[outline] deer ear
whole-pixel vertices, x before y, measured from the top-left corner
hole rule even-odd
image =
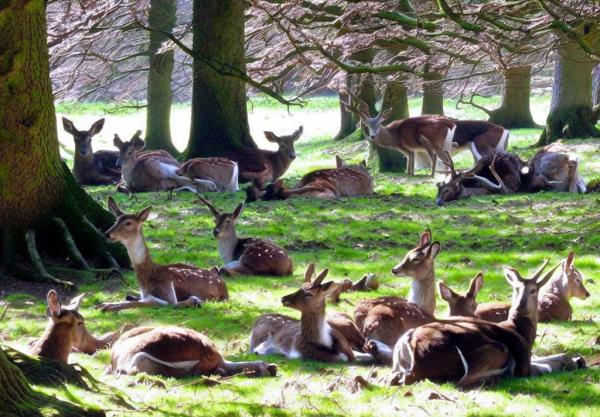
[[[93,136],[99,133],[102,129],[104,125],[105,120],[106,119],[102,118],[93,123],[89,130],[90,135]]]
[[[313,285],[316,286],[321,285],[321,284],[323,280],[327,275],[329,271],[328,269],[325,269],[321,271],[313,281]]]
[[[146,148],[146,144],[144,140],[142,140],[137,134],[132,138],[131,142],[134,147],[136,151],[141,151],[145,149]]]
[[[388,108],[380,115],[379,120],[380,122],[384,122],[385,121],[390,117],[392,112],[392,108]]]
[[[268,131],[264,131],[264,134],[267,140],[274,143],[278,143],[279,142],[279,138],[272,132]]]
[[[114,134],[113,142],[114,146],[120,149],[124,144],[123,142],[117,134]]]
[[[309,264],[305,272],[304,277],[304,281],[307,282],[311,282],[315,271],[315,265],[316,264],[313,263]]]
[[[62,117],[62,121],[64,130],[69,133],[73,135],[74,135],[78,132],[74,125],[72,121],[64,117]]]
[[[239,217],[240,217],[244,209],[244,203],[240,203],[236,208],[233,213],[233,217],[236,222]]]
[[[150,213],[152,209],[152,206],[148,206],[140,211],[136,216],[138,220],[142,221],[146,221],[149,217]]]
[[[83,293],[78,296],[74,298],[70,301],[69,305],[65,307],[65,309],[73,311],[78,311],[80,307],[83,297],[84,299],[85,293]]]
[[[440,281],[438,285],[440,295],[442,299],[448,302],[452,299],[454,295],[454,291],[449,287],[442,281]]]
[[[513,286],[522,280],[517,270],[509,266],[503,266],[505,278],[510,285]]]
[[[575,257],[574,251],[570,251],[570,252],[565,260],[563,264],[563,269],[566,271],[570,270],[572,268],[574,260],[574,255]]]
[[[55,290],[50,290],[47,295],[47,301],[48,309],[50,313],[50,315],[55,316],[59,316],[61,312],[61,304],[60,299],[58,295]]]
[[[118,206],[116,202],[112,197],[113,196],[109,196],[108,199],[108,208],[111,213],[117,217],[121,216],[123,213],[121,209]]]
[[[329,294],[335,291],[339,288],[341,284],[331,281],[329,281],[323,284],[320,284],[320,290],[324,293]]]
[[[432,259],[435,259],[439,253],[441,249],[441,245],[440,243],[436,241],[430,245],[428,252],[428,256]]]
[[[469,296],[475,298],[481,289],[483,285],[483,273],[479,272],[472,280],[470,284],[470,287],[468,293]]]
[[[297,141],[299,139],[303,132],[303,126],[301,125],[292,135],[292,139],[293,141]]]
[[[342,168],[344,165],[344,161],[337,155],[335,156],[336,166],[338,168]]]
[[[430,243],[431,239],[431,231],[428,229],[427,229],[421,234],[420,238],[420,242],[419,245],[422,246],[424,246]]]

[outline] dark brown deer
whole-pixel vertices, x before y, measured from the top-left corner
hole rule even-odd
[[[90,130],[78,130],[72,121],[64,117],[62,119],[64,130],[72,135],[74,139],[75,147],[73,173],[79,184],[84,185],[99,185],[112,184],[118,181],[121,176],[120,168],[117,165],[118,152],[103,150],[94,152],[92,146],[92,138],[102,130],[104,123],[104,119],[100,119],[91,125]]]
[[[544,190],[557,191],[576,193],[586,193],[586,186],[585,182],[578,172],[579,159],[568,154],[566,148],[559,144],[553,144],[539,150],[522,170],[524,179],[524,191],[531,192],[535,192]]]
[[[241,275],[289,276],[293,271],[293,263],[286,250],[268,241],[256,238],[238,238],[235,229],[235,225],[243,212],[244,204],[240,203],[232,213],[224,213],[219,210],[209,201],[198,195],[199,200],[206,205],[214,217],[215,225],[213,232],[214,237],[218,239],[218,250],[221,258],[225,264],[219,271],[220,274],[233,276]]]
[[[566,355],[556,355],[532,360],[532,346],[536,337],[538,304],[538,291],[550,278],[559,265],[553,268],[542,277],[542,273],[548,262],[546,261],[533,275],[530,279],[525,279],[513,268],[505,267],[505,277],[513,289],[513,301],[508,320],[498,324],[472,318],[462,317],[429,323],[406,332],[399,340],[394,350],[393,373],[389,383],[409,384],[425,379],[437,382],[454,382],[463,387],[470,387],[495,380],[505,376],[530,376],[557,370],[574,369],[585,366],[581,358],[574,359]]]
[[[102,303],[98,307],[104,311],[119,311],[125,309],[168,305],[188,307],[198,306],[207,300],[227,300],[228,296],[226,285],[215,268],[208,270],[184,264],[178,264],[160,265],[153,262],[147,247],[142,230],[143,223],[147,220],[152,207],[147,207],[136,214],[125,214],[110,196],[108,202],[109,209],[117,218],[115,224],[105,233],[111,240],[121,242],[126,248],[140,288],[141,294],[141,300],[110,303]]]
[[[178,327],[138,327],[129,331],[122,336],[112,348],[110,371],[114,373],[132,375],[142,372],[152,375],[161,375],[167,377],[183,377],[215,374],[225,376],[244,374],[251,377],[276,376],[278,366],[261,361],[245,362],[231,362],[224,359],[212,341],[202,333],[190,329]]]
[[[268,184],[283,176],[296,156],[294,147],[294,143],[299,139],[303,132],[303,128],[301,125],[295,132],[290,135],[284,136],[278,136],[271,132],[264,132],[266,139],[271,142],[279,145],[278,151],[272,151],[248,148],[231,151],[224,156],[238,163],[239,170],[239,181],[252,183],[261,190]]]
[[[466,149],[470,150],[473,156],[475,163],[485,155],[492,155],[496,152],[505,153],[508,147],[509,130],[490,122],[475,120],[466,120],[450,119],[455,123],[456,127],[453,137],[453,145],[452,143],[453,154]]]

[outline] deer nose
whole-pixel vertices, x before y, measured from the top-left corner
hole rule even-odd
[[[393,272],[391,273],[395,275],[399,272],[399,268],[395,267],[393,268],[392,268],[391,272]]]
[[[436,201],[436,205],[441,206],[445,203],[444,202],[441,198],[437,198]]]
[[[220,229],[216,228],[213,231],[213,236],[216,237],[219,235],[220,231]]]
[[[296,159],[296,155],[295,152],[291,152],[289,155],[289,158],[292,160]]]

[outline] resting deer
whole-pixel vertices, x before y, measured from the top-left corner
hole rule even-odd
[[[203,185],[202,181],[209,181],[213,183],[216,191],[223,191],[234,192],[238,191],[238,167],[237,163],[225,158],[212,157],[214,158],[195,158],[187,161],[180,165],[175,174],[189,178],[193,181],[201,180],[200,184]]]
[[[124,143],[115,133],[114,144],[119,150],[119,163],[121,167],[122,177],[128,190],[132,192],[138,192],[161,191],[179,189],[187,189],[194,192],[198,189],[205,191],[216,191],[215,184],[210,181],[193,180],[175,173],[180,165],[166,151],[154,151],[142,153],[147,144],[140,138],[141,131],[137,131],[130,141]]]
[[[496,152],[503,153],[507,152],[508,144],[509,130],[490,122],[475,120],[465,120],[451,119],[457,127],[453,136],[453,140],[452,149],[454,154],[468,148],[473,156],[475,163],[485,155],[492,155]]]
[[[563,146],[557,144],[553,144],[539,150],[523,169],[524,183],[524,190],[530,192],[535,192],[543,190],[559,191],[577,193],[586,193],[586,186],[585,182],[578,172],[579,160],[578,158],[571,157]]]
[[[356,308],[354,314],[356,324],[363,332],[367,340],[367,350],[383,362],[391,363],[391,355],[393,347],[402,334],[411,329],[434,320],[435,300],[435,274],[434,261],[439,253],[441,247],[439,242],[431,242],[431,231],[427,230],[421,234],[419,242],[416,247],[407,252],[403,260],[392,269],[392,273],[396,276],[408,276],[412,278],[412,283],[408,298],[386,296],[360,302]]]
[[[426,154],[432,164],[431,177],[435,176],[437,159],[444,160],[444,152],[449,152],[452,148],[453,135],[456,127],[453,121],[444,117],[434,116],[425,116],[413,117],[394,121],[387,125],[383,125],[391,113],[391,109],[382,109],[376,117],[370,117],[367,104],[356,96],[352,95],[352,102],[341,102],[349,111],[358,115],[362,124],[367,130],[365,138],[380,146],[396,149],[405,155],[408,160],[407,172],[409,176],[415,174],[415,161],[418,154]],[[354,105],[355,101],[359,105]]]
[[[518,271],[510,267],[505,267],[505,277],[513,289],[513,300],[508,320],[497,324],[473,318],[462,317],[432,322],[406,332],[397,343],[394,350],[393,373],[389,383],[409,384],[425,379],[437,382],[454,382],[463,387],[470,387],[506,376],[529,376],[558,370],[575,369],[584,365],[581,358],[573,359],[566,355],[556,355],[532,360],[532,346],[536,337],[537,321],[538,291],[550,278],[559,265],[557,265],[541,277],[548,260],[528,279],[522,278]]]
[[[262,190],[267,184],[272,182],[283,176],[296,156],[294,148],[294,143],[299,139],[303,132],[303,128],[301,125],[295,132],[290,135],[284,136],[278,136],[271,132],[264,132],[266,139],[271,142],[279,145],[278,151],[272,151],[248,148],[229,151],[225,156],[237,163],[239,168],[239,182],[250,182]]]
[[[315,279],[304,283],[298,291],[281,298],[282,305],[301,311],[300,321],[285,315],[277,314],[264,314],[257,319],[252,330],[250,340],[250,351],[260,355],[278,354],[283,355],[290,359],[314,360],[324,362],[351,362],[356,359],[367,362],[374,360],[370,355],[354,352],[348,340],[337,330],[327,323],[325,315],[325,302],[328,295],[337,288],[338,284],[331,281],[322,283],[329,270],[325,269],[319,273]],[[314,266],[309,266],[305,275],[311,275],[314,270]]]
[[[94,152],[92,148],[92,138],[102,130],[104,123],[104,119],[100,119],[91,125],[90,130],[79,130],[75,127],[73,122],[63,116],[62,121],[64,130],[72,135],[74,139],[75,147],[73,173],[79,184],[84,185],[99,185],[112,184],[118,181],[121,176],[120,168],[117,165],[118,152],[103,150]]]
[[[140,288],[141,294],[141,300],[111,303],[102,303],[98,307],[105,311],[118,311],[132,308],[170,305],[187,307],[198,306],[207,300],[228,300],[228,294],[225,282],[221,278],[215,268],[209,270],[183,264],[160,265],[153,262],[147,247],[142,230],[143,223],[147,220],[152,207],[147,207],[136,214],[125,214],[110,196],[108,202],[109,209],[117,218],[115,224],[105,233],[111,240],[121,242],[126,248]]]
[[[233,276],[238,275],[254,275],[287,276],[293,273],[293,264],[286,250],[268,241],[256,238],[238,238],[235,229],[235,225],[243,212],[244,204],[240,203],[232,213],[224,213],[220,211],[209,201],[198,195],[199,200],[206,205],[214,217],[215,223],[213,234],[218,240],[218,250],[221,258],[225,264],[219,271],[220,274]]]
[[[246,362],[234,362],[226,361],[219,352],[214,344],[208,337],[201,333],[190,329],[178,327],[137,327],[125,333],[112,348],[110,372],[132,375],[142,372],[153,375],[161,375],[167,377],[182,377],[215,374],[227,376],[243,373],[249,376],[259,377],[266,376],[275,376],[277,372],[277,365],[260,361]]]
[[[71,300],[69,305],[63,306],[56,291],[50,290],[47,295],[48,317],[48,324],[42,336],[31,344],[29,348],[29,354],[64,363],[68,363],[68,358],[71,351],[93,354],[98,350],[105,348],[114,343],[122,333],[122,330],[109,333],[99,338],[94,337],[86,329],[83,316],[78,312],[84,293]]]
[[[337,198],[373,195],[373,179],[367,169],[366,165],[363,160],[359,165],[350,165],[344,162],[340,157],[336,156],[336,168],[332,169],[323,169],[311,172],[302,177],[299,183],[293,188],[286,188],[283,184],[282,180],[278,180],[268,186],[265,192],[261,193],[257,188],[247,190],[247,201],[254,201],[258,196],[265,200],[284,200],[290,198],[300,197],[311,198]]]

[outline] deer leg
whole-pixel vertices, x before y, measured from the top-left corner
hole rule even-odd
[[[393,352],[388,345],[384,343],[374,339],[373,339],[366,342],[364,348],[365,353],[369,354],[377,363],[383,364],[387,366],[392,366],[393,362]]]
[[[577,356],[574,357],[567,354],[558,354],[549,356],[537,358],[532,358],[531,363],[531,371],[533,376],[536,376],[548,373],[560,371],[570,371],[578,369],[584,369],[587,367],[584,358]]]
[[[187,299],[182,301],[177,302],[176,306],[179,307],[200,307],[204,302],[205,301],[196,296],[191,296]]]
[[[253,271],[249,268],[243,265],[238,261],[232,261],[219,269],[219,274],[228,276],[245,275],[253,275]]]
[[[103,311],[108,311],[115,312],[127,309],[146,307],[164,306],[170,304],[166,301],[150,295],[139,301],[131,301],[111,303],[109,302],[99,304],[95,307]]]
[[[408,151],[407,153],[408,159],[407,174],[413,176],[414,176],[415,164],[415,153],[412,151]]]
[[[240,374],[250,377],[277,376],[277,365],[273,364],[269,364],[263,361],[250,361],[232,362],[223,360],[223,362],[216,370],[216,372],[223,376],[228,376]]]

